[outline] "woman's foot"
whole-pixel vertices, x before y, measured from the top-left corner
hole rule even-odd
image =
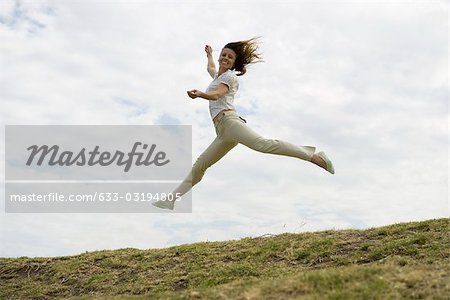
[[[172,201],[166,200],[168,201],[158,201],[151,203],[154,206],[162,209],[166,209],[173,210],[174,208],[174,202],[176,201]]]
[[[334,174],[335,173],[334,168],[332,163],[329,159],[325,154],[324,152],[320,152],[318,153],[313,155],[311,162],[321,167],[326,170],[332,174]]]

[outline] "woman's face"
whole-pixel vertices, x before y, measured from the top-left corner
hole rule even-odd
[[[225,69],[232,69],[234,65],[234,63],[236,59],[236,53],[231,49],[227,48],[223,48],[218,61],[220,66]]]

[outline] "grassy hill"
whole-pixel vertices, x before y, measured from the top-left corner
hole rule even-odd
[[[206,242],[189,244],[162,249],[139,250],[130,248],[108,251],[98,251],[72,256],[48,258],[0,258],[0,299],[53,299],[57,298],[84,299],[393,299],[449,299],[450,291],[450,219],[437,219],[427,221],[398,224],[365,230],[331,230],[308,233],[267,236],[222,242]]]

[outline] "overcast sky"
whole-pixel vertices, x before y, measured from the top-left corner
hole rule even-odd
[[[265,137],[284,140],[299,145],[314,145],[333,160],[336,171],[335,176],[300,159],[257,153],[240,144],[208,171],[203,179],[193,190],[193,212],[189,214],[8,214],[0,212],[0,257],[70,255],[89,251],[130,247],[143,249],[164,247],[192,242],[226,240],[258,235],[349,228],[366,228],[400,222],[415,221],[449,216],[448,195],[448,1],[440,1],[117,1],[18,1],[0,0],[0,117],[2,128],[6,124],[110,124],[133,125],[181,124],[192,125],[192,162],[214,139],[215,135],[206,100],[187,98],[186,89],[205,89],[211,80],[206,70],[205,44],[212,45],[216,60],[221,49],[227,42],[261,36],[261,48],[265,62],[253,65],[240,79],[240,90],[235,102],[238,112],[248,121],[247,125]],[[1,132],[1,178],[4,183],[4,128]],[[0,194],[4,203],[4,187],[2,183]]]

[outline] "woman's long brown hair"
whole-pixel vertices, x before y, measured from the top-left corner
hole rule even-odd
[[[235,75],[239,76],[246,74],[246,67],[247,65],[263,61],[260,53],[258,53],[258,43],[257,39],[261,37],[253,37],[252,39],[234,42],[231,42],[225,45],[224,48],[228,48],[233,50],[236,54],[236,59],[234,65],[232,69],[240,72]]]

